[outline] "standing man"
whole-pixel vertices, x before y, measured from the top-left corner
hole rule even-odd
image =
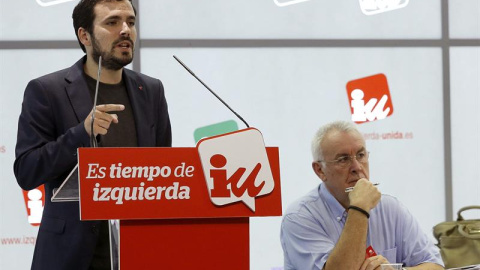
[[[110,269],[110,252],[107,221],[79,221],[79,202],[51,203],[53,188],[58,188],[77,163],[77,147],[90,147],[91,124],[92,114],[96,114],[92,133],[99,141],[99,146],[160,147],[171,147],[171,127],[162,83],[158,80],[130,70],[124,69],[133,59],[136,36],[136,11],[130,0],[81,0],[75,8],[72,15],[74,27],[79,43],[86,55],[71,67],[33,80],[27,85],[19,121],[14,170],[19,185],[24,189],[29,190],[44,184],[46,195],[45,206],[33,257],[32,269],[52,270],[59,269]],[[102,69],[98,97],[98,106],[92,111],[99,59],[101,55]]]
[[[369,153],[362,135],[351,122],[339,122],[328,124],[320,128],[312,142],[313,170],[322,181],[320,185],[309,193],[292,204],[287,210],[283,219],[281,229],[281,241],[284,252],[285,270],[311,270],[315,269],[336,270],[380,270],[383,263],[403,263],[404,269],[429,270],[444,269],[439,251],[421,230],[418,223],[403,205],[394,197],[381,194],[369,180]],[[353,191],[347,193],[346,188],[354,187]]]

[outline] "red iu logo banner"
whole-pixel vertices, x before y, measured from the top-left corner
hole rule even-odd
[[[28,218],[28,222],[33,226],[39,226],[40,224],[43,212],[45,199],[45,194],[44,187],[43,185],[28,191],[23,190],[24,199],[26,207]]]
[[[197,145],[197,147],[206,181],[211,202],[217,206],[221,206],[241,201],[255,213],[255,198],[272,192],[274,188],[274,181],[262,135],[257,129],[251,128],[232,133],[227,136],[217,136],[201,140]]]
[[[378,74],[371,76],[354,80],[347,83],[347,93],[349,100],[352,116],[352,120],[358,124],[383,119],[393,114],[393,106],[386,76],[383,74]]]

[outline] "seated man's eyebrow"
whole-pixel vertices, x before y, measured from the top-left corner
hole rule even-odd
[[[364,152],[366,151],[365,147],[362,147],[361,149],[357,151],[357,153]]]
[[[335,159],[342,158],[342,157],[351,156],[349,154],[345,153],[340,153],[336,155],[335,154]]]

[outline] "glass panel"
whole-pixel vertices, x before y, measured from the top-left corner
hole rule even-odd
[[[358,1],[331,1],[311,0],[292,5],[281,7],[277,6],[273,0],[238,0],[234,1],[212,0],[165,0],[163,1],[141,1],[139,6],[142,38],[153,39],[373,39],[406,38],[437,39],[441,38],[440,1],[436,0],[409,1],[405,0],[397,1],[403,8],[393,10],[368,16],[362,13],[362,8]],[[279,3],[292,2],[285,0],[275,0]]]
[[[71,16],[75,5],[79,1],[69,0],[16,0],[14,1],[0,1],[0,40],[76,40],[75,33]],[[55,5],[45,6],[38,5],[38,3],[51,4],[59,3]]]
[[[456,218],[458,209],[470,205],[479,205],[480,191],[480,169],[478,165],[480,162],[480,110],[478,105],[480,102],[480,47],[464,48],[451,48],[451,103],[452,131],[452,144],[453,204],[454,218]],[[465,212],[464,218],[473,218],[480,219],[480,211],[474,210]]]
[[[28,214],[28,198],[24,198],[22,192],[15,179],[13,172],[13,165],[15,158],[15,147],[17,135],[17,126],[25,88],[30,80],[54,71],[70,66],[80,58],[83,54],[80,49],[68,50],[0,50],[0,119],[1,123],[0,142],[0,172],[3,179],[0,183],[0,210],[2,217],[0,221],[0,238],[18,242],[7,245],[0,245],[0,253],[2,257],[0,261],[0,269],[30,269],[34,246],[39,226],[33,226],[29,223]]]
[[[450,38],[467,39],[476,38],[476,39],[480,38],[480,1],[476,0],[449,0],[449,10]]]

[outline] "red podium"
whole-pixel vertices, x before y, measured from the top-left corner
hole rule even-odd
[[[259,131],[251,128],[201,140],[195,148],[82,148],[78,150],[79,170],[80,219],[85,220],[120,219],[120,269],[209,269],[214,270],[219,269],[249,269],[249,217],[278,216],[282,214],[278,147],[264,147],[263,139]]]

